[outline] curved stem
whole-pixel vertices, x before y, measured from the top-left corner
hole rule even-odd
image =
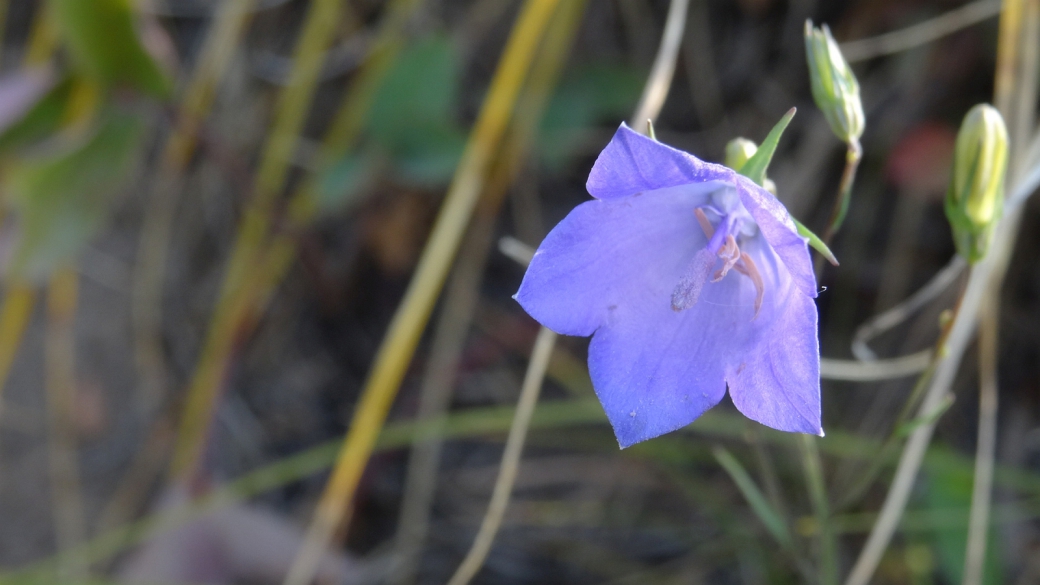
[[[507,439],[498,477],[494,486],[492,498],[473,545],[447,585],[466,585],[482,566],[500,526],[507,507],[515,480],[526,436],[556,339],[556,334],[547,328],[542,327],[536,340],[527,370],[511,428]]]
[[[979,419],[976,462],[963,577],[963,585],[978,585],[982,583],[988,536],[997,430],[998,398],[998,345],[999,303],[992,299],[987,305],[980,324],[979,345]]]
[[[961,274],[967,266],[967,262],[959,255],[954,258],[924,286],[908,298],[897,305],[873,317],[856,330],[852,343],[852,353],[858,359],[864,361],[873,361],[877,359],[876,354],[869,348],[868,343],[877,336],[899,325],[947,289]]]
[[[647,83],[644,87],[639,103],[629,123],[631,127],[638,130],[649,120],[655,119],[664,103],[670,88],[686,22],[686,17],[689,0],[671,0],[662,39]]]
[[[978,0],[949,11],[929,20],[898,30],[871,37],[840,43],[841,51],[847,62],[852,63],[907,50],[931,42],[958,31],[996,16],[1000,11],[1000,0]]]
[[[851,139],[848,144],[846,156],[846,164],[842,176],[839,188],[839,193],[834,206],[828,227],[823,238],[824,242],[829,245],[835,234],[840,230],[847,215],[851,199],[851,193],[858,167],[862,157],[862,149],[857,139]]]

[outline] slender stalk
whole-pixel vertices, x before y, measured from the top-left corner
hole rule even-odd
[[[34,307],[36,296],[35,290],[28,284],[22,281],[15,280],[9,283],[0,310],[0,413],[3,405],[2,393]]]
[[[496,220],[507,190],[517,177],[533,141],[545,107],[565,62],[586,5],[585,0],[574,0],[560,6],[532,68],[528,85],[518,103],[517,112],[506,143],[491,173],[446,289],[445,298],[431,344],[431,351],[420,392],[418,420],[442,420],[449,406],[464,343],[472,323],[479,298],[479,286],[492,241]],[[414,581],[420,549],[426,539],[429,527],[429,511],[436,487],[436,476],[443,439],[443,425],[430,429],[430,433],[416,436],[412,446],[399,519],[396,545],[399,561],[392,583],[406,583]]]
[[[997,227],[988,255],[973,267],[940,358],[920,409],[921,414],[933,412],[946,398],[962,357],[974,332],[979,309],[985,298],[998,294],[1008,266],[1022,216],[1021,203],[1026,197],[1019,191],[1028,184],[1019,182],[1018,172],[1012,164],[1012,186],[1004,216]],[[936,424],[933,419],[915,428],[903,451],[891,486],[878,518],[847,580],[845,585],[865,585],[871,578],[900,520]],[[994,101],[1005,115],[1013,102],[1016,74],[1019,70],[1020,32],[1023,26],[1021,0],[1006,0],[1001,18],[999,38]],[[1020,79],[1036,84],[1036,77],[1030,72],[1021,72]],[[1012,132],[1024,131],[1019,126],[1011,125]],[[1021,158],[1025,153],[1019,152],[1012,155]],[[1017,88],[1021,91],[1034,91],[1029,88]]]
[[[837,547],[837,539],[830,522],[829,504],[822,469],[821,460],[815,439],[813,435],[799,434],[798,443],[804,471],[816,520],[818,533],[818,554],[819,560],[818,573],[820,585],[833,585],[838,583]]]
[[[183,480],[191,477],[197,471],[218,399],[236,331],[235,327],[221,329],[217,328],[228,308],[226,303],[256,264],[257,249],[268,232],[272,209],[287,175],[290,161],[310,102],[317,85],[326,50],[338,25],[341,7],[340,0],[315,0],[310,7],[297,44],[289,83],[280,96],[272,129],[264,148],[255,181],[254,198],[245,213],[229,263],[215,313],[215,324],[211,326],[203,352],[190,385],[182,416],[171,469],[172,475]]]
[[[467,585],[481,567],[490,549],[507,507],[515,480],[525,439],[556,339],[555,333],[543,327],[538,334],[525,377],[513,422],[510,430],[488,510],[483,519],[475,541],[455,573],[447,585]]]
[[[300,132],[306,119],[309,106],[317,86],[327,50],[339,25],[342,8],[342,0],[313,0],[296,46],[293,65],[287,85],[279,96],[274,123],[263,149],[255,181],[253,198],[246,210],[234,246],[221,293],[221,302],[230,296],[248,272],[252,270],[260,247],[269,233],[274,205],[284,186]]]
[[[80,495],[80,479],[76,438],[74,430],[76,407],[74,321],[77,302],[78,277],[71,268],[63,268],[54,273],[48,287],[46,340],[45,346],[49,441],[48,453],[55,532],[58,550],[70,550],[81,542],[85,535],[84,510]],[[77,562],[68,562],[59,569],[65,582],[78,582],[86,577],[86,566]]]
[[[979,420],[975,472],[963,577],[963,585],[978,585],[982,583],[988,537],[997,431],[998,391],[998,345],[999,301],[995,297],[988,301],[981,319],[979,331]]]
[[[521,12],[492,81],[491,87],[408,290],[391,323],[353,416],[345,442],[330,479],[320,500],[305,541],[285,581],[285,585],[304,585],[312,580],[318,562],[333,535],[345,522],[358,481],[370,455],[449,269],[479,196],[494,154],[498,149],[538,46],[555,10],[558,0],[528,0]]]
[[[858,141],[854,139],[847,144],[846,162],[839,186],[839,190],[823,240],[825,244],[829,245],[835,234],[840,230],[847,215],[851,199],[851,193],[858,167],[862,157],[862,149]]]
[[[953,33],[996,16],[1000,13],[1001,0],[976,0],[923,22],[876,36],[841,43],[840,47],[843,55],[849,63],[862,61],[903,51],[932,42]]]
[[[135,268],[131,306],[134,324],[135,356],[143,381],[143,411],[147,413],[160,403],[165,390],[166,366],[161,340],[163,278],[167,261],[176,208],[181,195],[183,174],[195,150],[199,126],[211,110],[217,85],[224,76],[251,15],[255,0],[232,0],[220,4],[202,47],[198,63],[181,99],[175,126],[165,145],[144,216]]]
[[[201,357],[192,378],[188,395],[198,397],[198,416],[195,426],[196,444],[201,445],[211,423],[224,373],[233,354],[235,341],[243,335],[284,277],[296,256],[297,248],[294,231],[305,226],[317,212],[318,172],[307,176],[289,201],[286,219],[290,229],[276,235],[263,252],[249,267],[247,283],[233,282],[231,271],[226,275],[222,295],[209,330]],[[324,169],[350,149],[356,139],[379,83],[389,66],[395,59],[403,43],[403,31],[410,16],[421,2],[417,0],[395,0],[387,6],[387,15],[382,22],[379,35],[350,88],[322,143],[317,156],[319,169]],[[263,239],[264,234],[256,233],[247,240],[242,236],[236,243],[236,249],[253,244],[254,238]],[[235,251],[232,255],[232,263],[243,261],[248,253]],[[265,231],[272,223],[271,217],[261,220]]]
[[[531,413],[526,411],[534,407],[556,339],[556,334],[545,327],[541,327],[528,367],[520,400],[510,433],[490,504],[473,545],[447,585],[467,585],[482,565],[489,551],[506,509],[516,474],[521,450],[531,418]],[[670,87],[685,25],[687,0],[672,0],[658,52],[633,120],[646,120],[648,134],[653,138],[653,121],[659,113]]]
[[[859,361],[874,361],[878,358],[868,344],[872,339],[904,322],[908,318],[944,292],[962,275],[968,263],[958,254],[944,268],[934,275],[928,283],[899,304],[875,316],[856,329],[851,346],[852,353]]]
[[[632,128],[642,131],[647,120],[656,118],[665,101],[670,88],[685,27],[689,0],[671,0],[660,47],[651,70],[649,81],[645,86],[639,102],[629,124]]]
[[[937,360],[933,359],[928,368],[918,379],[897,418],[887,439],[874,457],[872,457],[866,471],[860,474],[859,478],[849,489],[845,490],[845,494],[837,506],[839,510],[847,508],[860,500],[865,494],[895,453],[898,448],[902,438],[902,430],[925,391],[937,364]]]

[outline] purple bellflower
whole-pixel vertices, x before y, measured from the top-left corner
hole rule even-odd
[[[722,399],[728,386],[732,401],[745,416],[775,429],[822,435],[815,277],[806,241],[798,233],[785,208],[772,194],[726,166],[709,163],[634,132],[623,123],[593,166],[586,187],[594,199],[578,206],[552,230],[536,251],[515,298],[532,317],[551,330],[564,335],[593,336],[588,351],[589,371],[596,391],[622,448],[686,426]]]

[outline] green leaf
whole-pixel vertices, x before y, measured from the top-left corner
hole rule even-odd
[[[588,132],[598,123],[607,119],[617,120],[627,117],[639,98],[642,90],[643,74],[630,67],[613,64],[596,64],[577,68],[564,75],[547,107],[541,124],[538,149],[544,162],[551,168],[558,168],[569,159],[582,143]]]
[[[51,135],[58,130],[65,114],[67,104],[74,82],[71,78],[67,77],[52,88],[19,119],[0,133],[0,153],[29,146]]]
[[[925,507],[931,516],[936,527],[929,535],[937,555],[940,572],[945,575],[944,582],[961,583],[963,578],[964,556],[967,537],[967,529],[973,490],[973,474],[970,466],[959,469],[933,469],[923,478]],[[991,525],[982,582],[987,585],[994,585],[1007,582],[1004,578],[998,536]]]
[[[106,86],[127,85],[161,98],[168,97],[172,89],[170,81],[142,44],[137,34],[129,0],[50,0],[48,5],[56,21],[76,67],[80,72]]]
[[[832,252],[823,240],[792,216],[790,216],[797,229],[799,235],[808,239],[809,245],[815,249],[829,262],[836,267],[840,264]]]
[[[459,75],[456,54],[451,40],[443,35],[434,35],[405,49],[384,79],[375,96],[368,120],[368,128],[374,139],[383,147],[391,151],[399,150],[411,136],[434,126],[441,126],[454,122],[454,108],[457,103]]]
[[[370,155],[353,155],[344,158],[332,166],[319,177],[317,202],[319,210],[323,213],[340,213],[349,211],[359,202],[360,196],[365,187],[371,183],[379,164],[375,157]]]
[[[727,449],[717,445],[713,450],[715,458],[733,480],[753,510],[779,544],[788,549],[793,548],[793,540],[786,523],[781,516],[770,504],[749,474],[736,458]]]
[[[763,185],[768,167],[774,154],[781,136],[796,112],[796,108],[791,108],[774,127],[751,158],[740,168],[740,173],[747,177],[759,185]]]
[[[17,213],[19,232],[9,270],[11,274],[32,280],[41,280],[59,265],[72,259],[108,219],[111,204],[126,182],[140,155],[140,141],[145,126],[138,116],[108,111],[92,134],[70,145],[64,145],[55,152],[15,161],[5,170],[4,187]]]
[[[368,120],[368,129],[376,150],[389,158],[395,172],[394,177],[398,181],[421,186],[438,186],[450,180],[464,147],[466,136],[455,120],[459,83],[458,58],[451,40],[444,35],[434,35],[404,50],[377,90]]]

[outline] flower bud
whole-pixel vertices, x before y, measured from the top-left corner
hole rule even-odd
[[[1004,185],[1008,155],[1008,136],[1005,124],[999,112],[989,104],[979,104],[972,108],[964,118],[956,140],[951,180],[947,191],[945,210],[953,232],[958,252],[973,264],[985,255],[995,225],[1001,217],[1004,199]]]
[[[738,137],[733,139],[726,144],[724,165],[738,172],[742,171],[741,170],[751,157],[753,157],[758,150],[758,146],[752,141],[742,137]],[[774,195],[778,195],[775,183],[764,176],[762,187]]]
[[[739,172],[744,165],[755,153],[758,147],[754,142],[745,138],[739,137],[733,139],[726,144],[724,165],[734,170]]]
[[[858,141],[864,129],[865,119],[860,96],[859,84],[826,25],[819,28],[813,28],[811,20],[807,20],[805,26],[805,36],[806,52],[812,92],[815,103],[825,116],[833,131],[840,139],[847,143]]]

